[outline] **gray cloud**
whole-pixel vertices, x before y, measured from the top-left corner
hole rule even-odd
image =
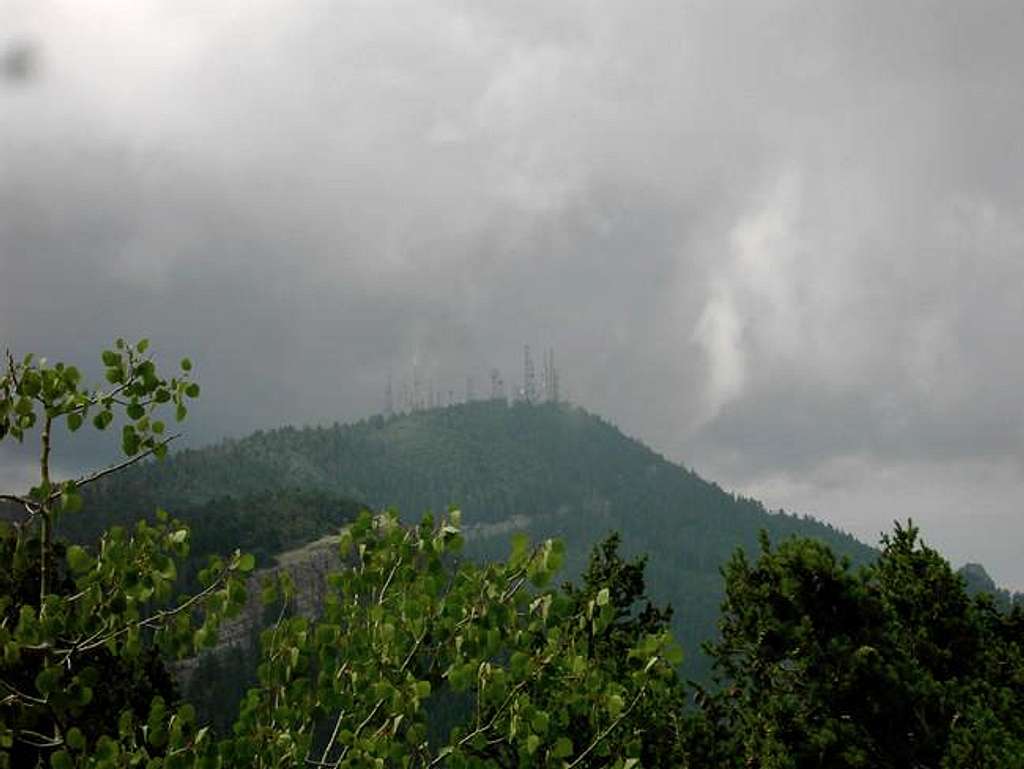
[[[33,78],[0,79],[0,332],[10,346],[70,359],[119,335],[149,335],[167,361],[187,353],[196,358],[205,395],[190,427],[193,443],[285,422],[343,422],[381,409],[384,380],[418,367],[443,392],[462,394],[468,374],[482,391],[492,365],[514,381],[523,342],[556,348],[574,399],[727,486],[827,518],[871,539],[895,516],[913,515],[954,560],[981,559],[1006,583],[1024,587],[1017,505],[1021,490],[1024,287],[1023,13],[1015,2],[874,5],[846,2],[731,3],[501,2],[288,3],[108,2],[99,6],[7,0],[0,51],[33,50]],[[91,444],[66,459],[69,468],[104,450]]]

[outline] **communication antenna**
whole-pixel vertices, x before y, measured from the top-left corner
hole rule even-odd
[[[394,402],[392,386],[392,380],[391,373],[389,372],[386,385],[385,394],[385,412],[386,416],[390,417],[394,415]]]
[[[408,414],[412,409],[412,397],[408,380],[403,379],[402,386],[402,396],[403,412]]]
[[[559,374],[555,365],[553,348],[548,350],[545,363],[546,381],[546,397],[549,402],[555,403],[559,403]]]
[[[523,399],[528,403],[534,403],[536,400],[536,383],[534,365],[531,357],[529,345],[524,345],[523,384]]]
[[[505,400],[505,382],[502,378],[502,373],[495,368],[490,371],[490,399],[495,400]]]

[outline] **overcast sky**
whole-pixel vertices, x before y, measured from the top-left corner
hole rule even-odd
[[[164,360],[191,354],[205,393],[188,427],[193,444],[285,423],[345,422],[382,410],[389,371],[398,383],[416,367],[439,390],[463,395],[468,374],[484,392],[490,367],[519,382],[523,343],[554,350],[573,400],[727,488],[830,521],[871,542],[897,518],[913,517],[953,562],[980,561],[1005,585],[1024,589],[1024,52],[1024,4],[1010,2],[653,2],[460,0],[122,0],[0,0],[0,344],[75,361],[118,336],[148,336]],[[19,482],[20,462],[7,452],[0,479]],[[65,452],[57,458],[72,469],[83,457]]]

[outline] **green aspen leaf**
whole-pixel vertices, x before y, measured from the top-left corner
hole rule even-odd
[[[344,559],[349,553],[353,544],[353,536],[350,527],[346,527],[341,530],[339,538],[339,553]]]
[[[200,393],[200,386],[196,383],[192,382],[185,389],[185,393],[188,397],[193,399],[198,397]]]
[[[237,569],[243,573],[250,572],[255,566],[255,557],[250,553],[245,553],[240,556],[237,563]]]
[[[118,747],[117,743],[107,736],[103,734],[98,741],[93,756],[94,759],[101,762],[110,762],[118,755]]]
[[[76,431],[82,426],[83,418],[81,412],[72,412],[67,415],[67,421],[68,429],[72,432]]]
[[[161,558],[155,559],[154,563],[158,574],[165,579],[169,581],[175,580],[177,576],[176,564],[172,558],[165,556]]]
[[[547,713],[543,711],[537,711],[531,719],[531,728],[536,732],[542,734],[546,734],[549,726],[549,717]]]
[[[132,710],[125,710],[120,715],[118,723],[118,732],[121,737],[126,737],[131,734],[134,726],[134,720]]]
[[[130,419],[136,420],[141,419],[145,413],[144,407],[138,403],[132,403],[127,406],[126,412]]]
[[[12,666],[17,665],[20,661],[20,648],[19,644],[13,641],[8,641],[4,647],[4,662],[8,665]]]
[[[176,408],[175,415],[176,421],[180,422],[184,420],[187,415],[187,407],[183,404],[178,404]]]
[[[278,597],[276,586],[272,584],[269,584],[264,587],[261,593],[261,603],[265,606],[275,603]]]
[[[71,727],[65,736],[65,743],[74,750],[79,751],[85,750],[86,745],[86,741],[81,731],[76,727]]]
[[[104,365],[110,367],[118,365],[120,357],[116,352],[109,350],[104,350],[101,355],[102,361]]]
[[[609,697],[607,703],[607,708],[609,715],[613,718],[617,717],[624,707],[624,702],[622,697],[616,694]]]
[[[449,671],[448,676],[449,682],[455,691],[460,692],[469,687],[473,679],[472,665],[468,666],[456,665]]]
[[[58,750],[50,757],[50,766],[54,769],[73,769],[73,762],[68,752],[64,750]]]
[[[39,376],[34,372],[26,372],[21,382],[21,390],[27,397],[32,398],[36,397],[42,388],[42,384]]]
[[[61,507],[63,512],[72,514],[80,511],[82,507],[82,498],[77,492],[71,491],[64,491],[61,495]]]
[[[122,449],[125,454],[131,456],[138,452],[140,441],[139,437],[132,425],[125,425],[122,430]]]
[[[528,754],[533,755],[541,743],[541,738],[535,734],[531,734],[527,737],[526,744],[526,749]]]
[[[190,359],[186,357],[181,360],[180,365],[182,370],[188,372],[186,371],[191,371],[192,367],[192,363]]]
[[[34,681],[36,690],[44,696],[48,695],[58,688],[62,672],[60,666],[51,666],[45,668],[37,674]]]
[[[605,587],[600,590],[597,594],[596,598],[596,602],[597,606],[605,606],[609,603],[610,597],[610,593],[609,588]]]
[[[211,633],[207,627],[203,626],[195,630],[193,636],[193,642],[196,649],[201,649],[209,645]]]
[[[153,433],[157,435],[162,435],[165,430],[165,422],[157,420],[153,422],[151,428]]]
[[[550,753],[553,758],[564,758],[573,754],[573,742],[568,738],[563,736],[558,738]]]
[[[136,348],[137,352],[141,354],[145,353],[149,346],[149,341],[147,338],[143,338],[137,343]]]
[[[175,544],[183,544],[188,538],[189,530],[183,528],[175,531],[168,535],[171,542]]]
[[[93,689],[87,686],[83,686],[78,689],[76,698],[75,699],[77,705],[84,706],[88,705],[93,700]]]
[[[80,574],[92,568],[93,560],[85,550],[85,549],[78,545],[71,545],[67,551],[66,557],[69,565],[73,573]]]
[[[527,535],[521,532],[518,532],[512,536],[512,550],[509,560],[510,564],[517,564],[524,560],[528,552],[529,542]]]
[[[683,648],[676,643],[670,643],[664,651],[664,656],[670,665],[677,667],[682,664],[684,656]]]

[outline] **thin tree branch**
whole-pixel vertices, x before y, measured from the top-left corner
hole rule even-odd
[[[181,436],[181,433],[176,433],[169,436],[148,449],[119,463],[80,477],[71,481],[76,488],[80,488],[126,468],[155,453],[161,446],[165,446]],[[0,494],[0,502],[8,502],[24,506],[32,516],[39,514],[38,504],[29,497],[13,494]],[[51,493],[48,499],[50,501],[60,497],[62,491],[59,489]],[[64,485],[58,482],[57,486]]]
[[[614,729],[618,727],[621,723],[631,712],[646,693],[647,686],[643,685],[628,707],[610,724],[603,730],[597,736],[586,749],[577,756],[572,762],[565,766],[565,769],[573,769],[579,765]]]
[[[43,705],[49,704],[47,699],[40,698],[24,693],[8,682],[6,680],[0,679],[0,684],[10,692],[12,696],[34,704]]]
[[[40,536],[40,586],[39,603],[41,615],[45,610],[44,601],[49,592],[50,582],[50,559],[52,552],[52,512],[48,503],[56,498],[51,494],[39,507],[41,527]],[[51,431],[53,419],[47,412],[41,434],[41,450],[40,459],[41,481],[41,490],[44,494],[51,488],[50,477]]]
[[[222,586],[227,579],[230,572],[226,569],[216,581],[199,593],[194,595],[173,609],[159,611],[155,614],[114,631],[103,637],[88,643],[74,646],[69,650],[60,650],[56,653],[79,652],[87,652],[104,645],[109,641],[118,637],[132,630],[152,627],[161,623],[167,619],[183,612],[200,602]]]
[[[318,766],[328,766],[327,762],[329,757],[330,752],[333,747],[339,733],[346,711],[341,709],[335,722],[332,733],[327,742],[319,762],[314,764],[307,756],[306,763]]]
[[[181,433],[175,433],[156,444],[152,447],[134,456],[119,463],[79,478],[73,481],[76,488],[92,483],[106,476],[122,470],[155,453],[157,449],[168,444],[179,437]],[[56,492],[54,496],[59,496],[60,492]]]
[[[352,742],[345,746],[337,761],[330,765],[334,767],[340,766],[341,762],[345,759],[350,748],[358,738],[362,730],[374,719],[384,703],[384,698],[378,700],[371,711],[356,728],[353,733]]]
[[[484,733],[490,729],[496,724],[498,719],[511,703],[515,696],[527,685],[528,680],[521,681],[511,690],[502,703],[496,710],[487,724],[479,727],[467,734],[455,744],[454,748],[460,748],[477,736]],[[442,750],[427,766],[428,769],[437,765],[449,755],[451,751]]]
[[[35,731],[26,729],[19,729],[15,734],[16,738],[25,743],[34,747],[49,749],[59,747],[64,744],[64,740],[58,737],[52,738]],[[32,739],[27,739],[24,735],[29,735]]]

